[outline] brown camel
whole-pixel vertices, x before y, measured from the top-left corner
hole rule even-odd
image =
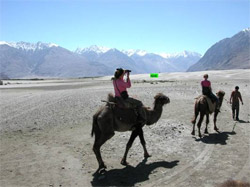
[[[206,127],[204,133],[208,134],[207,125],[208,127],[209,119],[209,113],[210,113],[208,104],[207,100],[205,96],[201,96],[196,99],[194,109],[194,113],[195,113],[192,121],[191,121],[193,124],[193,129],[191,134],[194,135],[195,135],[195,128],[196,120],[200,112],[200,118],[197,124],[198,128],[199,136],[200,138],[201,136],[200,128],[203,120],[204,115],[206,115]],[[220,90],[216,94],[219,101],[219,108],[221,107],[223,100],[223,98],[225,94],[225,92]],[[217,109],[215,109],[214,114],[214,130],[218,132],[219,130],[216,125],[217,117],[219,110]]]
[[[144,157],[150,157],[146,148],[146,143],[144,139],[142,127],[146,124],[147,125],[151,125],[157,122],[161,116],[163,109],[164,105],[170,102],[169,98],[163,94],[159,93],[154,98],[155,100],[153,109],[147,108],[148,107],[143,107],[144,118],[146,121],[142,123],[138,123],[137,118],[133,116],[134,114],[134,109],[124,109],[120,109],[126,116],[122,122],[121,118],[114,114],[116,109],[113,104],[109,103],[115,103],[115,99],[114,99],[113,95],[109,94],[108,101],[107,105],[102,107],[94,114],[93,118],[92,131],[91,135],[93,136],[95,133],[95,139],[93,147],[93,150],[96,156],[99,166],[97,173],[101,170],[105,170],[106,167],[102,159],[100,148],[107,140],[114,136],[115,131],[122,132],[128,131],[132,131],[130,138],[126,146],[126,150],[120,164],[126,165],[128,164],[126,160],[128,152],[132,145],[135,139],[139,134],[140,141],[144,150]],[[132,114],[131,111],[132,110]]]

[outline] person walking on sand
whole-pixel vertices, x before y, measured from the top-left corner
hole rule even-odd
[[[203,78],[205,79],[202,81],[201,82],[202,90],[202,94],[207,96],[213,101],[211,102],[216,102],[216,110],[220,111],[219,110],[219,101],[217,97],[212,93],[211,83],[208,79],[208,74],[204,74]]]
[[[238,88],[240,87],[236,86],[234,91],[232,91],[230,99],[230,104],[232,104],[232,117],[233,119],[238,121],[239,119],[239,99],[241,102],[243,106],[243,101],[241,95],[241,94],[238,90],[240,89]],[[235,116],[235,110],[236,112],[236,119]]]

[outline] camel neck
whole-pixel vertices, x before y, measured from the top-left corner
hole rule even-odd
[[[220,104],[219,104],[221,108],[221,106],[223,101],[223,97],[219,97],[218,99]]]
[[[149,116],[147,123],[147,125],[151,125],[157,122],[161,116],[162,112],[163,108],[162,110],[162,105],[158,104],[154,104],[156,105],[154,106],[153,110],[150,111],[148,116]]]
[[[155,104],[154,107],[154,111],[157,111],[160,112],[158,111],[162,112],[162,105],[160,104]]]

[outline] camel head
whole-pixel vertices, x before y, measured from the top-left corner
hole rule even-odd
[[[216,94],[218,98],[222,99],[224,97],[225,93],[224,91],[220,90],[216,93]]]
[[[220,90],[216,93],[216,94],[219,100],[219,108],[222,106],[223,100],[225,93],[224,91]]]
[[[154,97],[155,101],[155,104],[159,104],[164,105],[170,103],[170,99],[168,97],[161,93],[159,93]]]

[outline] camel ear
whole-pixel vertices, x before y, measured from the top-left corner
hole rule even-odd
[[[165,95],[161,94],[163,93],[158,93],[154,98],[154,99],[161,100],[165,100]]]
[[[157,98],[157,100],[161,100],[162,99],[162,95],[159,93],[154,97],[155,101]]]
[[[154,98],[155,100],[159,98],[160,97],[158,93]]]

